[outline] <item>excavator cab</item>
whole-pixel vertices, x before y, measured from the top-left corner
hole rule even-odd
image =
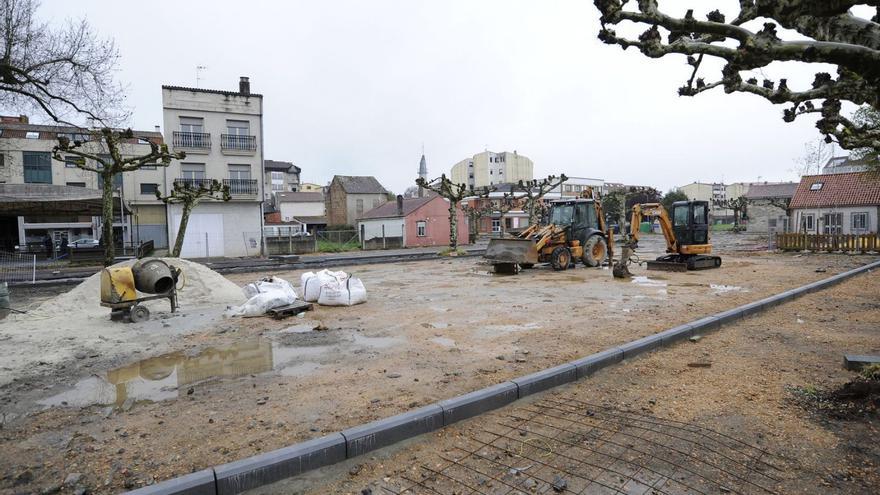
[[[709,206],[707,201],[679,201],[672,204],[672,215],[673,231],[680,247],[695,245],[704,245],[708,244],[708,210]]]

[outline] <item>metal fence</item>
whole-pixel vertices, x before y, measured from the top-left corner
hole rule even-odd
[[[880,236],[874,233],[866,234],[807,234],[791,233],[785,234],[781,233],[775,235],[775,244],[777,249],[788,251],[816,251],[833,252],[838,251],[863,253],[868,252],[880,252]]]
[[[317,247],[318,251],[344,251],[360,249],[361,245],[357,230],[340,230],[338,231],[320,231],[315,234]]]

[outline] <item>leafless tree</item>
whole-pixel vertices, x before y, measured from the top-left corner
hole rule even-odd
[[[490,200],[489,206],[491,213],[499,215],[500,225],[500,231],[501,237],[504,237],[506,229],[505,222],[505,215],[512,210],[519,207],[523,196],[518,197],[511,193],[504,193],[502,197]]]
[[[485,187],[475,190],[473,186],[468,186],[464,184],[455,184],[442,173],[441,177],[430,182],[420,177],[416,181],[416,185],[426,190],[434,192],[445,199],[449,201],[450,245],[451,250],[456,250],[458,241],[457,220],[457,214],[459,210],[459,205],[464,198],[469,197],[487,197],[494,188]]]
[[[131,129],[121,130],[105,128],[91,131],[78,135],[88,139],[73,140],[66,136],[58,137],[58,143],[52,150],[53,159],[67,163],[74,162],[77,168],[98,174],[102,184],[102,241],[104,245],[104,266],[113,264],[115,256],[115,245],[112,225],[113,221],[113,183],[116,175],[137,170],[145,166],[168,166],[173,159],[183,159],[186,154],[182,152],[170,153],[166,144],[160,144],[148,138],[138,138]],[[125,156],[121,145],[128,143],[134,144],[140,141],[149,143],[151,149],[149,154],[135,156]],[[70,160],[69,155],[80,158],[77,160]],[[86,160],[94,162],[94,166]]]
[[[740,232],[743,228],[741,225],[741,220],[747,218],[747,212],[749,201],[743,196],[735,198],[720,200],[714,200],[713,205],[717,208],[733,210],[733,217],[734,221],[733,232],[736,233]]]
[[[726,93],[746,93],[759,96],[775,104],[784,104],[783,120],[790,123],[803,114],[819,114],[816,126],[828,142],[836,142],[844,149],[880,149],[880,127],[875,123],[860,123],[842,115],[843,105],[848,102],[861,107],[880,108],[880,26],[877,14],[871,20],[852,15],[850,8],[858,5],[878,7],[878,0],[741,0],[736,17],[730,21],[718,10],[710,11],[704,20],[698,20],[691,9],[680,19],[660,11],[657,0],[593,0],[601,15],[600,41],[625,48],[634,47],[648,57],[658,58],[671,54],[684,54],[692,68],[688,82],[678,90],[681,96],[694,96],[717,87],[723,88]],[[747,72],[762,69],[772,62],[826,63],[837,67],[836,77],[826,72],[816,73],[811,86],[800,89],[790,88],[788,79],[760,80]],[[720,77],[710,83],[698,76],[702,62],[706,56],[724,61]],[[627,20],[648,28],[635,39],[619,36],[613,28]],[[777,31],[778,25],[801,36],[785,35]]]
[[[418,186],[410,186],[404,191],[403,196],[405,198],[417,198],[419,195],[419,190]]]
[[[221,183],[215,179],[208,181],[200,181],[196,184],[183,180],[174,182],[171,193],[164,197],[160,191],[156,190],[156,198],[167,204],[182,204],[182,212],[174,247],[171,253],[171,257],[179,257],[183,244],[190,215],[192,211],[201,201],[206,199],[224,201],[229,201],[231,198],[229,186]]]
[[[821,174],[822,169],[834,155],[834,145],[827,143],[822,139],[818,139],[804,143],[804,154],[796,160],[797,167],[795,170],[799,176]]]
[[[108,125],[117,124],[127,116],[120,110],[123,97],[122,87],[113,80],[119,57],[118,52],[112,40],[100,39],[85,20],[76,22],[70,21],[61,28],[53,28],[36,17],[39,2],[35,0],[0,0],[0,52],[0,106],[24,111],[37,110],[55,121],[68,123],[63,119],[75,114]]]
[[[539,204],[542,198],[548,193],[569,179],[564,174],[560,174],[560,176],[551,175],[543,179],[535,179],[528,181],[519,181],[513,186],[513,191],[521,192],[524,199],[529,216],[529,225],[536,225],[539,221]]]

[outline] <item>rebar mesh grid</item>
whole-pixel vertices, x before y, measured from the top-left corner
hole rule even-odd
[[[459,440],[454,447],[427,463],[422,463],[397,479],[386,480],[381,489],[390,494],[496,495],[546,493],[649,495],[710,494],[772,494],[782,479],[782,470],[772,463],[778,461],[765,451],[717,431],[691,424],[589,403],[569,397],[552,396],[535,403],[516,408],[502,415],[487,427]]]

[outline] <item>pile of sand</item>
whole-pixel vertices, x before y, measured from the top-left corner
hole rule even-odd
[[[217,307],[224,308],[229,305],[241,304],[245,299],[241,288],[218,273],[201,264],[178,258],[158,258],[182,270],[182,276],[178,283],[178,302],[182,309],[189,309],[209,307]],[[110,309],[100,306],[100,286],[101,272],[93,275],[72,289],[49,300],[24,315],[9,315],[7,322],[29,320],[29,314],[41,318],[43,325],[49,324],[46,319],[59,317],[65,319],[72,317],[108,318]],[[170,311],[170,306],[167,300],[158,300],[145,303],[151,310]],[[136,260],[129,260],[113,266],[131,266]]]

